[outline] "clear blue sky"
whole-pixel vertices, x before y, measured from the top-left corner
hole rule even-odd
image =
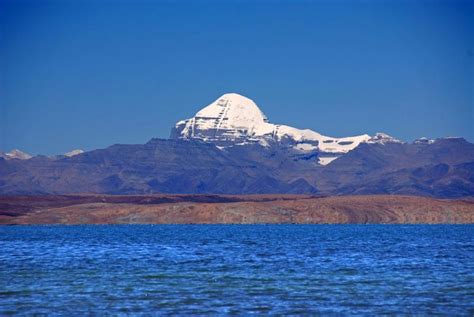
[[[225,92],[238,92],[256,101],[272,122],[313,129],[329,136],[345,136],[383,131],[406,141],[419,137],[462,136],[474,142],[474,6],[473,1],[262,1],[85,1],[0,1],[0,150],[19,148],[30,153],[57,154],[77,148],[88,150],[118,143],[144,143],[152,137],[167,138],[171,127],[178,120],[187,118]]]

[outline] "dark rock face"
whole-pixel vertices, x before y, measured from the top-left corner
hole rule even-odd
[[[169,140],[154,139],[143,145],[114,145],[105,149],[88,152],[69,158],[55,160],[43,158],[37,158],[26,161],[0,161],[0,193],[5,194],[95,193],[122,194],[145,193],[266,193],[316,192],[315,188],[303,181],[285,182],[276,178],[268,168],[256,162],[244,160],[240,161],[211,144],[178,140]]]
[[[276,144],[266,147],[256,144],[241,145],[220,149],[212,144],[196,141],[153,139],[143,145],[114,145],[104,149],[91,151],[71,157],[51,158],[37,156],[29,160],[5,160],[0,158],[0,194],[53,194],[76,193],[125,194],[172,193],[253,194],[272,193],[315,193],[323,195],[362,194],[404,194],[451,198],[474,195],[474,145],[462,139],[442,139],[430,144],[425,143],[403,144],[399,143],[373,144],[364,143],[326,166],[317,165],[318,153],[302,154],[290,148]]]
[[[325,184],[319,184],[322,189],[328,188],[329,191],[341,194],[404,194],[443,197],[460,197],[474,195],[474,145],[462,139],[443,139],[431,144],[362,144],[354,150],[336,160],[320,173],[320,178]]]

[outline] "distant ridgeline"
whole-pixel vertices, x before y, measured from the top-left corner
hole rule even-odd
[[[289,193],[309,193],[325,195],[364,194],[397,194],[420,195],[447,198],[473,196],[474,192],[474,145],[461,138],[444,138],[433,140],[421,138],[410,144],[402,142],[383,133],[340,138],[327,137],[309,129],[303,130],[284,125],[272,124],[252,100],[237,94],[225,94],[187,120],[179,121],[172,130],[170,139],[153,139],[142,145],[113,145],[107,148],[85,152],[78,150],[52,157],[40,156],[32,157],[18,150],[7,153],[0,152],[0,194],[52,194],[75,193],[130,194],[161,193],[204,193],[227,194]]]

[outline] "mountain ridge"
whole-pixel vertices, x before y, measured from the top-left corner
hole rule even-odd
[[[363,135],[364,140],[357,144],[344,144],[348,138],[330,138],[310,130],[301,130],[287,126],[271,124],[261,110],[248,98],[231,95],[239,111],[231,116],[224,115],[216,124],[215,114],[221,98],[198,112],[199,116],[178,122],[169,139],[154,138],[144,144],[116,144],[106,148],[83,152],[78,151],[52,157],[38,156],[26,159],[11,159],[0,156],[0,195],[70,194],[74,193],[125,194],[179,193],[184,194],[303,194],[338,195],[383,194],[418,195],[431,197],[450,198],[474,196],[474,145],[461,138],[418,139],[411,143],[402,142],[380,132],[372,137]],[[240,113],[250,101],[250,114]],[[252,130],[239,130],[236,121]],[[287,127],[275,133],[277,127]],[[293,131],[291,135],[284,137],[288,131]],[[337,143],[331,148],[327,145],[332,143]],[[254,126],[264,124],[263,128]]]

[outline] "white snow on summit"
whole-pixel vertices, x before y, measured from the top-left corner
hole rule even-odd
[[[63,156],[70,157],[80,154],[84,153],[85,152],[81,149],[77,149],[73,150],[64,154],[65,155]]]
[[[282,144],[287,144],[297,150],[303,152],[317,151],[329,153],[346,153],[356,147],[362,142],[368,142],[371,138],[368,134],[353,137],[337,138],[322,135],[310,129],[299,129],[284,125],[272,124],[255,103],[250,99],[235,93],[229,93],[222,96],[212,103],[198,112],[194,117],[177,123],[171,137],[186,139],[197,139],[223,146],[252,143],[258,143],[267,147],[272,141]]]
[[[375,136],[372,137],[366,142],[371,143],[377,143],[381,144],[394,143],[403,143],[403,142],[387,134],[383,133],[376,133]]]
[[[11,151],[6,153],[0,152],[0,157],[1,157],[8,160],[11,159],[15,159],[26,160],[31,158],[33,157],[29,154],[17,149],[15,149]]]
[[[224,95],[216,101],[199,111],[194,117],[198,120],[202,120],[201,128],[230,129],[238,128],[242,129],[246,129],[248,134],[252,135],[254,134],[259,135],[271,132],[271,125],[267,123],[268,119],[261,111],[258,107],[252,100],[240,95],[234,93],[230,93]]]
[[[417,139],[412,143],[417,144],[432,144],[436,141],[435,140],[426,138],[427,137],[422,137]]]

